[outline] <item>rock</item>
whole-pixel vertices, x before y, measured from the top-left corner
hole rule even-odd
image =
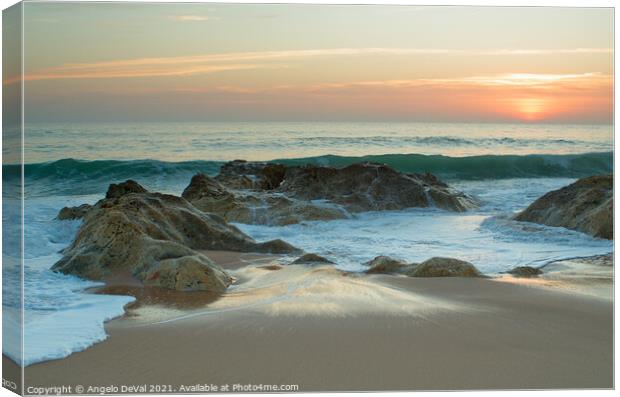
[[[145,275],[144,284],[150,286],[155,286],[184,291],[188,291],[205,290],[219,293],[223,293],[231,282],[231,278],[222,269],[215,265],[205,256],[197,253],[196,255],[184,256],[177,258],[165,259],[156,263],[147,270]]]
[[[215,179],[203,174],[197,174],[192,179],[189,186],[183,191],[182,196],[200,210],[217,214],[229,222],[236,222],[250,224],[284,225],[297,223],[308,220],[322,220],[341,219],[346,217],[345,211],[334,206],[315,204],[287,198],[281,194],[246,192],[229,189]]]
[[[132,180],[128,180],[122,183],[116,184],[111,184],[108,189],[106,196],[107,199],[116,198],[123,196],[130,193],[143,193],[148,192],[143,187],[136,182]]]
[[[613,175],[601,175],[583,178],[572,184],[546,194],[535,201],[526,209],[513,219],[519,221],[524,221],[571,229],[583,232],[598,238],[613,239]]]
[[[301,166],[287,166],[280,164],[236,160],[223,165],[219,174],[214,179],[202,174],[194,176],[183,193],[184,197],[200,210],[217,214],[230,222],[273,225],[285,225],[308,221],[341,219],[349,217],[350,212],[397,210],[412,207],[425,207],[434,206],[448,210],[461,211],[476,207],[476,202],[470,197],[451,188],[431,174],[407,174],[398,172],[385,165],[369,163],[357,163],[344,168],[322,167],[313,165]]]
[[[481,277],[482,275],[475,267],[474,265],[468,262],[452,258],[434,257],[419,264],[411,269],[411,271],[406,274],[412,277]]]
[[[334,264],[333,262],[323,257],[316,254],[310,253],[306,254],[305,254],[297,259],[291,263],[292,265],[301,264]]]
[[[198,210],[183,198],[165,194],[148,192],[134,181],[110,186],[106,198],[100,201],[85,214],[83,222],[72,244],[63,251],[63,257],[53,266],[53,270],[90,279],[99,280],[119,270],[128,269],[140,280],[159,284],[167,288],[200,289],[214,288],[219,291],[231,282],[224,271],[198,251],[203,250],[224,250],[241,252],[298,253],[298,249],[280,240],[258,243],[235,227],[225,222],[221,217]],[[176,274],[177,281],[173,282],[165,278]],[[153,276],[158,273],[163,279]]]
[[[230,222],[237,222],[248,223],[250,222],[242,222],[251,218],[251,208],[261,205],[260,199],[253,200],[249,197],[245,196],[236,195],[216,180],[204,174],[197,174],[192,177],[190,184],[183,192],[182,196],[200,210],[216,214]]]
[[[402,272],[406,267],[410,266],[403,262],[399,261],[387,256],[378,256],[363,265],[369,266],[369,268],[365,273],[370,274],[392,274]]]
[[[263,243],[259,243],[255,245],[254,251],[257,252],[277,254],[291,254],[300,253],[301,251],[288,243],[280,239],[275,239]]]
[[[274,271],[281,270],[283,267],[279,265],[265,265],[263,266],[259,266],[260,269],[266,269],[264,270]]]
[[[528,266],[519,266],[507,272],[508,273],[518,277],[534,277],[539,275],[543,273],[540,269]]]
[[[385,210],[395,210],[413,207],[425,207],[436,206],[447,210],[462,211],[476,207],[475,201],[465,194],[455,191],[439,181],[432,175],[410,174],[401,173],[386,165],[370,163],[359,163],[342,168],[319,167],[311,165],[303,167],[288,167],[284,180],[277,190],[297,199],[308,200],[324,199],[334,203],[342,205],[350,212],[355,212]]]
[[[271,190],[278,188],[285,177],[286,168],[284,165],[264,162],[248,162],[244,160],[235,160],[225,164],[221,167],[220,172],[216,179],[227,186],[234,189],[248,189]]]
[[[92,205],[87,204],[83,204],[75,207],[65,207],[60,210],[57,216],[57,220],[70,220],[81,219],[85,216],[88,211],[92,209]]]

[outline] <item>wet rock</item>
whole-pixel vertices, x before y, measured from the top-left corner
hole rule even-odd
[[[526,209],[513,219],[520,221],[524,221],[571,229],[583,232],[598,238],[613,239],[613,175],[601,175],[583,178],[572,184],[546,194],[535,201]]]
[[[294,265],[299,264],[334,264],[333,262],[323,257],[316,254],[310,253],[308,253],[298,258],[290,264]]]
[[[482,275],[474,265],[468,262],[453,258],[435,257],[421,263],[413,268],[408,272],[406,274],[412,277],[482,277]]]
[[[228,279],[224,271],[198,251],[205,250],[222,250],[242,252],[297,253],[301,251],[281,240],[258,243],[217,215],[200,211],[183,198],[171,195],[148,192],[135,182],[129,181],[123,184],[111,185],[106,198],[100,201],[85,214],[83,222],[72,244],[63,251],[63,257],[53,266],[53,270],[90,279],[99,280],[117,271],[129,269],[134,276],[145,282],[159,283],[167,288],[196,289],[205,290],[209,288],[221,289]],[[178,281],[153,281],[161,279],[152,276],[158,272],[160,276],[176,275]]]
[[[317,204],[293,199],[286,197],[281,194],[251,192],[229,189],[217,180],[203,174],[197,174],[192,179],[189,186],[184,190],[182,196],[200,210],[213,213],[223,217],[226,221],[250,224],[283,225],[292,224],[308,220],[324,220],[341,219],[346,217],[346,212],[334,206]]]
[[[150,286],[156,286],[183,291],[191,291],[204,290],[219,293],[223,293],[230,284],[231,280],[230,276],[218,266],[214,265],[207,257],[201,254],[197,254],[162,260],[147,269],[143,284]]]
[[[392,274],[401,272],[410,265],[398,260],[392,258],[387,256],[378,256],[363,265],[369,266],[369,268],[366,272],[368,274]]]
[[[57,220],[69,220],[82,219],[86,214],[86,213],[92,209],[92,205],[87,204],[83,204],[75,207],[65,207],[60,210],[57,216]]]
[[[128,180],[124,182],[117,184],[112,184],[110,185],[106,194],[106,198],[108,199],[121,197],[127,194],[134,193],[144,193],[147,191],[143,187],[136,182],[132,180]]]
[[[301,250],[284,241],[280,239],[277,239],[255,244],[254,252],[268,253],[277,254],[293,254],[300,253]]]
[[[287,166],[280,164],[236,160],[223,165],[219,175],[214,178],[203,175],[195,176],[182,196],[201,210],[218,214],[228,221],[253,224],[284,225],[315,220],[330,220],[347,218],[351,212],[396,210],[413,207],[435,207],[456,211],[463,211],[476,207],[476,200],[451,188],[431,174],[407,174],[398,172],[385,165],[370,163],[359,163],[342,168],[324,167],[312,165],[302,166]]]
[[[388,210],[395,210],[413,207],[429,207],[433,206],[454,211],[463,211],[476,207],[475,200],[468,196],[449,187],[430,174],[409,174],[401,173],[386,165],[370,163],[359,163],[342,168],[321,167],[312,165],[301,167],[288,167],[284,180],[277,190],[297,199],[308,200],[323,199],[344,206],[348,211],[353,212]]]
[[[539,268],[536,268],[528,266],[519,266],[507,272],[508,273],[518,277],[534,277],[539,275],[543,273]]]
[[[271,190],[278,188],[285,177],[286,168],[284,165],[264,162],[248,162],[244,160],[235,160],[225,164],[221,167],[220,172],[216,179],[228,187],[235,189],[248,189]]]

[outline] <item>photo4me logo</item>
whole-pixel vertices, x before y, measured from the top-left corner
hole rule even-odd
[[[6,379],[2,378],[2,386],[5,388],[12,390],[17,390],[17,383],[13,381]]]

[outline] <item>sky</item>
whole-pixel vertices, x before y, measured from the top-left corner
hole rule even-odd
[[[582,123],[613,123],[613,9],[559,8],[289,5],[96,3],[25,3],[24,16],[25,120],[40,122],[95,121],[354,121],[519,122]],[[18,84],[19,76],[5,76],[4,85]]]

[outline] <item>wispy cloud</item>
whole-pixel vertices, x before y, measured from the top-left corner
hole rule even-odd
[[[177,20],[175,21],[196,22],[212,20],[217,20],[220,18],[210,16],[202,15],[178,15],[180,16],[175,16],[171,19]]]
[[[264,68],[288,67],[284,64],[277,65],[273,62],[308,58],[329,57],[398,55],[425,55],[448,56],[473,55],[480,56],[512,56],[558,54],[606,54],[613,53],[613,49],[601,48],[546,49],[499,49],[471,50],[432,48],[334,48],[330,49],[290,50],[251,52],[223,53],[188,56],[141,58],[84,63],[71,63],[26,74],[25,80],[73,79],[149,77],[205,74],[230,70],[238,70]],[[256,62],[270,62],[269,65],[254,63]],[[181,17],[186,18],[200,17],[187,15]]]
[[[516,87],[540,89],[561,85],[578,85],[582,87],[591,87],[612,86],[612,76],[599,73],[561,74],[539,74],[517,73],[502,74],[483,76],[472,76],[457,78],[425,78],[401,80],[376,80],[339,83],[325,83],[308,86],[305,90],[312,91],[336,90],[360,87],[412,88],[417,87],[440,87],[453,88],[469,86],[488,87]]]
[[[242,70],[259,69],[280,68],[287,67],[284,65],[252,64],[201,65],[188,65],[184,67],[178,67],[175,65],[166,65],[136,68],[126,68],[120,67],[103,69],[93,68],[66,69],[58,68],[44,70],[40,72],[26,75],[24,80],[28,81],[62,79],[100,79],[104,78],[153,77],[187,76],[208,74],[221,72]],[[10,84],[21,81],[19,77],[4,79],[4,84]]]

